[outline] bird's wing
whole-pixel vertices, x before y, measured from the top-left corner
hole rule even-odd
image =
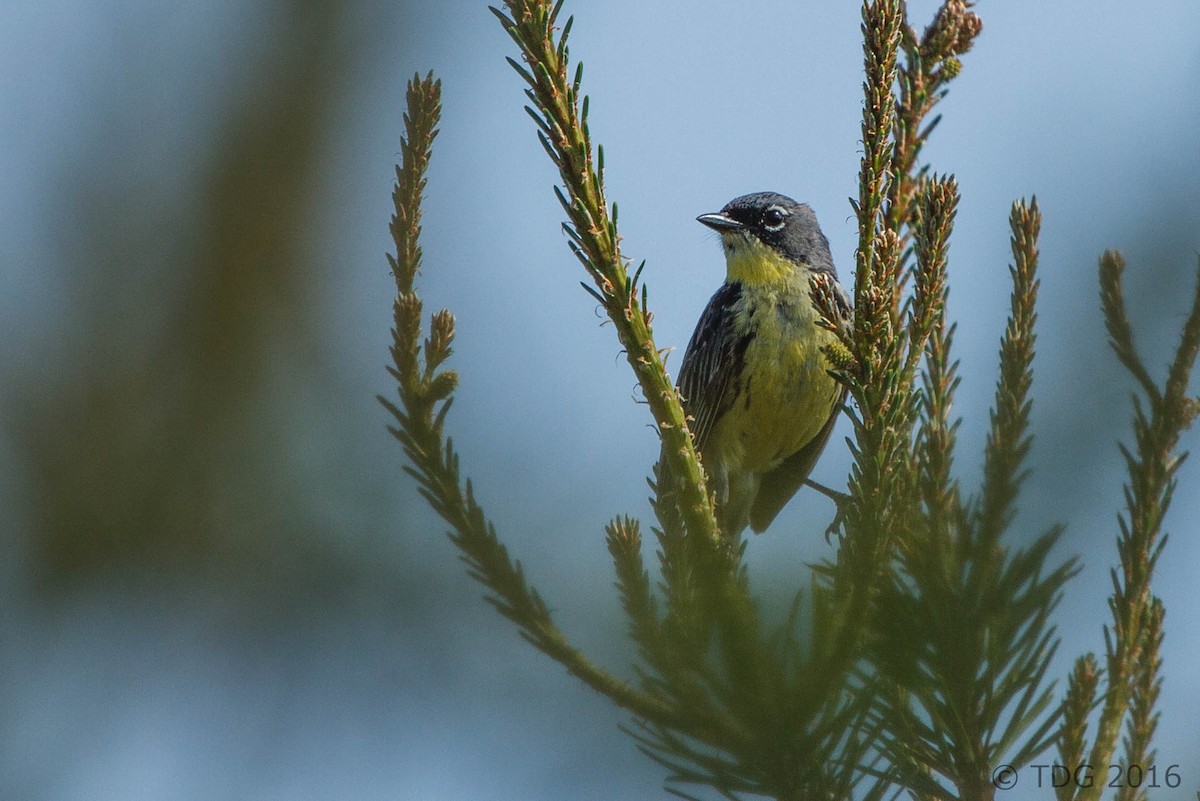
[[[678,378],[677,386],[682,396],[685,411],[692,419],[689,424],[697,450],[703,450],[715,423],[731,405],[736,395],[746,348],[751,338],[750,334],[739,336],[734,331],[734,308],[741,296],[741,286],[737,283],[726,283],[714,294],[706,307],[688,344]]]

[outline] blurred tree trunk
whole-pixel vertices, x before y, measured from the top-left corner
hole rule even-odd
[[[278,437],[304,435],[289,429],[289,395],[278,390],[281,369],[307,358],[313,336],[313,265],[302,247],[314,213],[313,180],[319,163],[321,138],[336,120],[336,90],[361,27],[349,24],[358,2],[337,0],[289,0],[272,13],[239,81],[215,95],[214,132],[198,170],[157,170],[132,158],[91,164],[63,201],[74,205],[65,216],[80,222],[68,249],[83,258],[64,267],[70,283],[80,287],[78,307],[67,309],[80,333],[57,382],[50,381],[26,397],[17,429],[35,497],[31,557],[43,590],[92,572],[123,568],[189,567],[234,554],[250,557],[273,527],[285,525],[304,494],[274,453]],[[120,196],[111,187],[131,186],[131,174],[150,182],[177,182],[179,173],[197,176],[193,185],[153,186],[149,196],[172,198],[165,216],[173,224],[147,229],[144,196]],[[153,125],[150,97],[123,126]]]

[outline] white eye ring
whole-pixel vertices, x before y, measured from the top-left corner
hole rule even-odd
[[[786,209],[777,205],[772,205],[767,208],[763,214],[763,225],[765,230],[774,231],[781,230],[789,213]]]

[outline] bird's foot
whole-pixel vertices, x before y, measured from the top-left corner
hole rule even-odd
[[[826,529],[824,535],[826,542],[830,543],[832,537],[838,534],[845,520],[846,508],[850,500],[850,495],[830,488],[810,479],[806,479],[805,484],[832,500],[835,505],[835,514],[833,519]]]

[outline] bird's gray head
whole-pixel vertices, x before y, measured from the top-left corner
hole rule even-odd
[[[697,220],[721,234],[728,254],[738,244],[737,239],[757,240],[790,262],[818,271],[827,271],[836,275],[827,239],[822,232],[811,208],[784,195],[772,192],[759,192],[741,196],[727,203],[720,212],[700,215]]]

